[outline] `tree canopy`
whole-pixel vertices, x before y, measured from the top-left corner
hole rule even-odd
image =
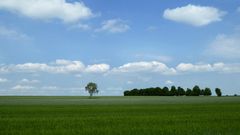
[[[220,88],[216,88],[215,90],[216,94],[218,97],[222,96],[222,93]]]
[[[98,93],[99,92],[97,88],[97,84],[92,82],[90,82],[90,84],[89,82],[85,88],[85,90],[89,92],[90,96],[90,99],[92,97],[94,93]]]
[[[196,85],[192,88],[193,89],[187,88],[186,90],[180,86],[176,88],[175,86],[171,86],[170,89],[170,91],[168,87],[164,87],[162,88],[158,87],[152,88],[154,87],[141,89],[134,88],[136,89],[128,90],[124,91],[124,96],[211,96],[212,94],[211,90],[210,88],[200,89],[200,87]]]

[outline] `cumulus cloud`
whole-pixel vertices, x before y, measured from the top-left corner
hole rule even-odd
[[[128,63],[118,67],[113,68],[111,71],[113,73],[142,73],[146,72],[155,73],[166,75],[177,75],[186,73],[201,72],[210,72],[229,73],[240,73],[240,63],[228,64],[223,63],[221,62],[210,64],[199,64],[185,63],[181,63],[179,64],[175,67],[169,67],[163,63],[155,61],[149,61],[151,62],[143,61],[141,62],[136,62]]]
[[[21,72],[34,73],[39,72],[56,73],[102,73],[107,72],[110,67],[109,65],[105,64],[99,64],[89,65],[85,66],[81,61],[75,61],[60,59],[59,59],[54,62],[50,63],[27,63],[12,65],[3,65],[0,69],[2,69],[6,72]]]
[[[107,31],[105,32],[116,33],[120,33],[128,31],[130,28],[130,26],[126,24],[126,21],[119,19],[112,19],[110,20],[105,21],[102,23],[102,27],[98,29],[96,29],[96,32]]]
[[[179,73],[190,72],[214,72],[231,73],[240,73],[240,65],[239,63],[233,64],[225,64],[221,62],[217,63],[211,64],[197,64],[185,63],[181,63],[178,65],[177,65],[176,69]]]
[[[59,59],[54,62],[50,63],[27,63],[12,65],[14,64],[8,65],[0,65],[0,69],[4,69],[5,73],[14,73],[18,72],[29,73],[41,73],[41,72],[57,74],[73,74],[77,77],[82,77],[82,75],[90,73],[101,73],[107,75],[114,73],[118,73],[122,74],[129,73],[155,73],[165,75],[176,75],[184,73],[199,72],[211,72],[234,73],[240,73],[240,63],[236,63],[228,64],[220,62],[218,63],[208,64],[199,63],[201,64],[185,63],[181,63],[174,67],[170,67],[163,63],[158,61],[146,61],[132,62],[124,64],[120,66],[111,68],[110,65],[102,63],[102,64],[85,65],[80,61],[74,61]],[[22,79],[21,82],[24,83],[38,83],[38,80],[34,80]]]
[[[19,32],[18,32],[15,30],[11,29],[1,26],[0,27],[0,37],[11,39],[18,40],[26,40],[31,38],[27,35],[23,33]]]
[[[11,88],[14,90],[27,90],[34,89],[36,87],[25,85],[17,85]]]
[[[20,15],[35,19],[47,20],[56,19],[62,20],[62,21],[67,23],[76,22],[80,20],[87,19],[93,16],[91,9],[86,6],[83,2],[75,2],[71,3],[66,1],[67,0],[1,0],[0,3],[0,10],[2,10],[9,11],[13,13],[20,14]]]
[[[227,35],[221,34],[223,35],[218,35],[215,39],[210,45],[206,52],[209,55],[211,55],[224,58],[240,58],[240,36],[238,35]]]
[[[8,82],[8,79],[4,78],[0,78],[0,83],[3,83]]]
[[[52,69],[56,71],[55,72],[63,73],[76,72],[80,72],[84,71],[85,67],[85,66],[81,61],[77,61],[63,60],[56,60],[56,66],[49,66],[50,68],[51,73],[53,71],[51,71]]]
[[[176,72],[174,68],[170,68],[168,67],[163,63],[155,61],[145,62],[147,61],[144,61],[140,62],[136,62],[128,63],[113,69],[112,71],[115,72],[150,72],[148,71],[152,72],[156,72],[164,74],[175,74]]]
[[[5,65],[0,65],[0,73],[8,73],[9,71],[8,67]]]
[[[83,63],[79,61],[62,60],[62,59],[60,60],[56,60],[55,63],[51,64],[41,63],[30,63],[18,64],[13,67],[16,70],[24,72],[41,72],[58,73],[66,73],[77,72],[81,72],[83,71],[85,67]]]
[[[106,64],[95,64],[93,65],[88,65],[85,70],[87,72],[100,73],[107,72],[110,68],[110,66]]]
[[[50,71],[50,69],[53,69],[51,67],[46,64],[42,63],[26,63],[22,64],[19,64],[10,66],[9,69],[14,71],[14,70],[22,72],[20,71],[24,71],[23,72],[25,71],[30,72],[35,72],[46,71]]]
[[[199,64],[195,65],[191,63],[181,63],[175,68],[179,71],[184,72],[206,72],[211,71],[213,70],[212,65],[208,64]]]
[[[221,21],[223,16],[227,13],[224,11],[222,11],[214,7],[205,6],[201,6],[189,4],[189,5],[172,9],[166,9],[163,14],[163,17],[166,19],[178,22],[189,24],[195,26],[202,26],[207,25],[214,22]]]

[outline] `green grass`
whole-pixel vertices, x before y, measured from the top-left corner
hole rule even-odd
[[[203,135],[240,135],[240,97],[96,97],[93,99],[88,99],[88,97],[0,97],[0,134],[5,135],[15,134],[28,135],[54,135],[52,134],[61,135],[81,134],[88,135],[167,135],[165,134],[190,135],[200,134]]]

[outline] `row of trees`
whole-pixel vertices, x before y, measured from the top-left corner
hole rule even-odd
[[[169,89],[168,87],[164,87],[162,88],[158,87],[154,88],[136,89],[124,91],[124,96],[185,96],[183,95],[190,96],[201,96],[199,95],[206,96],[211,96],[212,94],[211,90],[210,88],[200,89],[200,87],[196,85],[192,89],[188,88],[185,91],[185,89],[181,87],[177,87],[173,86]],[[221,96],[221,89],[217,88],[216,87],[215,91],[218,96]]]
[[[186,90],[180,87],[171,86],[170,91],[168,87],[161,88],[159,87],[154,88],[136,89],[131,90],[127,91],[124,91],[124,96],[185,96],[183,95],[190,96],[199,96],[201,95],[208,96],[212,95],[211,89],[210,88],[200,89],[200,87],[196,85],[191,89],[187,88]],[[90,82],[90,84],[89,82],[85,88],[85,90],[89,92],[90,96],[90,98],[92,97],[94,93],[98,93],[99,92],[97,88],[97,84],[96,83]],[[216,88],[215,91],[218,97],[222,95],[221,90],[222,89]]]

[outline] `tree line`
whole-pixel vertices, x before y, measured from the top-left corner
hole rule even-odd
[[[200,87],[196,85],[191,89],[189,88],[185,89],[179,86],[180,87],[171,86],[171,88],[165,87],[162,88],[158,87],[152,88],[138,89],[134,88],[136,89],[128,90],[124,91],[124,96],[211,96],[212,94],[211,90],[210,88],[200,89]],[[216,88],[215,91],[218,97],[222,95],[221,90],[222,89]]]

